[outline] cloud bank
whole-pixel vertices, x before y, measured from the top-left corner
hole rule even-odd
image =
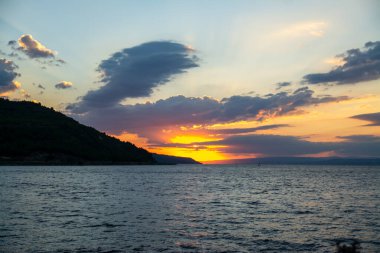
[[[367,42],[364,46],[364,50],[356,49],[352,49],[347,51],[343,54],[336,57],[341,58],[344,63],[343,65],[337,67],[326,73],[319,73],[309,74],[304,77],[304,82],[310,84],[337,84],[335,85],[353,84],[361,82],[376,80],[380,78],[380,40],[375,42]]]
[[[327,152],[329,152],[339,156],[358,157],[380,157],[380,136],[364,135],[356,135],[339,137],[344,141],[340,142],[313,142],[305,140],[300,137],[276,135],[263,135],[251,134],[249,135],[245,135],[229,136],[222,140],[208,142],[192,143],[189,147],[194,144],[201,145],[214,145],[223,146],[222,148],[218,148],[219,151],[231,154],[240,154],[272,157],[277,156],[304,156],[317,154]]]
[[[11,61],[4,59],[0,59],[0,94],[16,90],[20,87],[20,86],[21,85],[14,80],[21,75],[15,71],[18,67]]]
[[[337,102],[349,99],[347,96],[333,97],[315,97],[312,90],[305,87],[292,93],[282,92],[275,94],[271,94],[264,97],[240,96],[234,96],[218,100],[208,97],[193,97],[177,96],[159,100],[154,103],[147,102],[143,104],[127,105],[118,104],[111,107],[106,107],[94,109],[82,115],[72,115],[82,122],[97,127],[115,134],[125,131],[142,134],[152,126],[165,128],[171,126],[208,125],[219,123],[226,123],[244,120],[253,120],[260,121],[271,117],[275,117],[298,112],[302,107]],[[67,108],[74,114],[78,112],[76,106]]]
[[[129,48],[127,48],[115,53],[109,58],[101,62],[98,69],[101,75],[101,82],[105,85],[98,89],[90,91],[83,97],[79,103],[71,106],[77,112],[85,112],[95,108],[102,108],[112,106],[127,98],[147,97],[152,94],[155,88],[168,82],[176,75],[186,72],[190,68],[198,67],[197,60],[199,59],[194,55],[194,51],[188,47],[179,43],[168,41],[153,41]]]
[[[198,66],[194,51],[179,43],[163,41],[146,43],[133,47],[124,49],[114,54],[109,58],[101,62],[98,68],[103,86],[96,90],[90,91],[76,103],[67,106],[68,112],[75,118],[84,123],[116,135],[126,132],[136,134],[149,140],[149,145],[153,147],[175,147],[192,148],[196,144],[198,149],[209,146],[216,146],[216,150],[225,153],[264,156],[304,156],[320,154],[333,154],[343,156],[380,156],[380,137],[374,136],[342,136],[340,142],[312,142],[296,136],[254,134],[258,131],[290,126],[285,124],[268,125],[250,128],[220,129],[208,129],[208,126],[241,121],[262,121],[269,118],[298,113],[303,113],[304,107],[313,106],[329,103],[338,103],[352,98],[345,96],[316,96],[313,91],[307,85],[292,92],[280,92],[259,96],[251,96],[235,95],[218,100],[210,97],[187,97],[180,95],[158,100],[159,101],[126,105],[120,104],[124,99],[150,96],[155,88],[168,82],[176,75]],[[377,79],[378,54],[376,54],[379,44],[367,42],[365,51],[355,50],[349,50],[344,56],[345,63],[328,73],[306,75],[305,79],[311,84],[318,83],[315,75],[332,75],[338,73],[337,77],[322,82],[342,84],[353,82],[354,73],[359,73],[358,81]],[[174,132],[182,127],[190,129],[196,124],[203,133],[217,136],[221,140],[187,144],[167,143],[162,136],[174,129]],[[373,126],[379,124],[377,113],[376,115],[358,115],[353,118],[371,121]],[[277,83],[277,89],[290,86],[290,82]]]

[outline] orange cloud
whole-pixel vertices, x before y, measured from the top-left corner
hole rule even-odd
[[[127,132],[123,132],[122,134],[118,135],[114,135],[110,134],[110,136],[114,137],[122,141],[126,142],[130,142],[139,147],[148,147],[148,140],[147,138],[143,138],[139,136],[136,134],[129,133]]]
[[[73,85],[72,82],[66,81],[62,81],[58,83],[55,86],[56,89],[67,89],[72,88]]]
[[[190,144],[192,143],[201,142],[213,141],[220,140],[220,138],[213,138],[205,136],[185,135],[181,135],[171,138],[170,141],[171,143]]]
[[[52,50],[49,49],[35,39],[29,34],[24,34],[26,35],[22,35],[18,40],[18,43],[20,47],[19,49],[32,58],[47,57],[54,57],[56,53]]]

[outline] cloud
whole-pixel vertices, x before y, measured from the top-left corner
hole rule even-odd
[[[257,96],[234,96],[218,100],[208,97],[191,97],[177,96],[159,100],[154,103],[148,102],[144,104],[126,105],[117,104],[111,107],[106,107],[94,109],[84,114],[80,114],[81,110],[78,111],[76,105],[67,107],[74,117],[83,122],[109,132],[116,134],[126,131],[133,133],[142,133],[153,126],[162,128],[175,126],[210,125],[218,123],[226,123],[244,120],[253,120],[260,121],[269,118],[298,112],[301,107],[316,105],[324,103],[337,102],[349,99],[347,96],[335,97],[315,97],[312,90],[306,87],[293,93],[282,92],[261,97]]]
[[[44,86],[41,84],[32,83],[32,85],[38,88],[38,89],[45,90],[46,89],[45,86]]]
[[[72,88],[73,84],[71,82],[67,81],[62,81],[60,82],[56,84],[55,83],[55,88],[58,89],[68,89]]]
[[[13,40],[12,40],[8,42],[8,46],[14,47],[17,46],[17,41]]]
[[[291,85],[291,82],[280,82],[275,85],[277,86],[276,90],[279,90],[285,87],[287,87]]]
[[[299,156],[312,155],[327,152],[331,152],[339,156],[362,157],[380,157],[380,136],[360,135],[339,137],[345,141],[339,142],[311,142],[295,136],[269,135],[260,135],[253,134],[247,135],[229,136],[222,140],[208,142],[192,143],[191,145],[197,144],[202,145],[213,145],[224,146],[223,148],[219,148],[219,151],[232,154],[245,154],[261,156]]]
[[[101,62],[98,69],[101,75],[101,82],[105,85],[96,90],[90,91],[75,106],[77,111],[84,112],[93,108],[111,107],[126,98],[146,97],[152,94],[155,88],[168,82],[176,75],[186,72],[190,68],[198,67],[197,58],[194,54],[194,50],[184,45],[175,42],[167,41],[153,41],[129,48],[127,48],[115,53],[109,58]]]
[[[55,56],[58,54],[54,51],[48,48],[41,43],[37,40],[33,38],[31,34],[26,34],[21,36],[18,40],[19,41],[12,40],[8,42],[8,44],[11,48],[20,52],[22,52],[29,57],[29,58],[38,60],[42,63],[50,64],[54,64],[58,66],[65,63],[66,62],[61,59],[59,59]],[[16,53],[15,56],[19,56]]]
[[[337,56],[337,58],[341,59],[343,63],[334,68],[330,71],[326,73],[317,73],[309,74],[304,76],[304,82],[310,84],[335,84],[340,85],[349,84],[353,84],[367,81],[376,80],[380,78],[380,41],[375,42],[367,42],[364,46],[364,50],[357,49],[353,49],[346,51],[346,53]]]
[[[257,127],[249,128],[236,128],[226,129],[222,129],[208,130],[212,133],[217,134],[227,135],[232,134],[236,135],[237,134],[241,134],[250,133],[258,131],[263,130],[275,129],[283,127],[288,127],[291,125],[285,124],[273,124],[271,125],[266,125]]]
[[[18,54],[15,52],[7,53],[1,50],[0,51],[0,55],[11,58],[19,60],[24,60],[24,58],[20,57],[19,54]]]
[[[18,67],[17,65],[16,65],[11,61],[4,59],[0,59],[0,94],[16,90],[20,87],[20,84],[14,80],[21,75],[15,71]]]
[[[349,136],[339,137],[344,140],[343,142],[333,143],[335,149],[337,153],[347,156],[352,156],[375,157],[380,157],[380,136],[368,135],[353,135]]]
[[[23,35],[18,39],[19,49],[21,51],[31,58],[47,58],[49,57],[54,58],[56,53],[52,50],[47,48],[38,41],[32,37],[32,35],[25,34],[27,35]]]
[[[380,126],[380,112],[375,113],[363,114],[352,116],[351,118],[367,121],[372,123],[369,124],[365,126]]]
[[[221,145],[226,146],[220,150],[225,153],[260,155],[261,156],[291,156],[310,155],[327,151],[331,151],[326,145],[325,143],[315,143],[304,140],[298,137],[291,136],[271,135],[259,135],[254,134],[250,135],[231,136],[222,140],[209,142],[199,144],[208,145]]]

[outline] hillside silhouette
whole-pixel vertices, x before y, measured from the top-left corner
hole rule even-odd
[[[128,142],[124,142],[100,132],[93,128],[82,125],[73,119],[51,108],[48,108],[36,103],[24,101],[11,101],[4,99],[0,99],[0,164],[154,164],[157,162],[149,152]]]

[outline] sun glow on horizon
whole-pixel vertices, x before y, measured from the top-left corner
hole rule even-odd
[[[198,147],[194,146],[194,147],[185,148],[181,147],[172,147],[148,148],[147,147],[148,151],[161,154],[168,155],[193,158],[195,160],[200,162],[204,162],[216,160],[225,160],[230,159],[226,155],[218,151],[218,148],[222,147],[220,146],[206,146]]]
[[[250,120],[240,121],[228,123],[188,127],[174,127],[159,131],[150,133],[161,141],[156,143],[150,142],[149,138],[140,137],[139,135],[125,132],[120,135],[112,135],[120,140],[132,142],[137,146],[144,148],[151,152],[168,155],[190,157],[201,162],[212,163],[212,161],[225,161],[236,159],[252,158],[257,155],[251,154],[229,154],[224,152],[226,147],[218,145],[210,145],[210,143],[219,141],[229,136],[230,134],[216,131],[222,129],[234,129],[255,128],[272,124],[278,124],[283,126],[271,129],[259,129],[252,132],[240,133],[241,136],[250,135],[296,136],[309,142],[341,142],[344,140],[339,136],[349,136],[354,132],[358,134],[378,136],[380,133],[378,127],[363,127],[367,123],[357,119],[349,118],[355,114],[376,112],[375,104],[380,106],[380,100],[378,95],[366,95],[342,102],[309,107],[306,112],[268,118],[262,121]],[[306,155],[312,157],[322,157],[336,155],[331,152],[323,152],[320,153]]]
[[[220,138],[215,138],[207,136],[203,136],[199,135],[198,136],[192,135],[178,135],[170,139],[170,143],[188,144],[205,142],[212,141],[216,141],[222,139]]]

